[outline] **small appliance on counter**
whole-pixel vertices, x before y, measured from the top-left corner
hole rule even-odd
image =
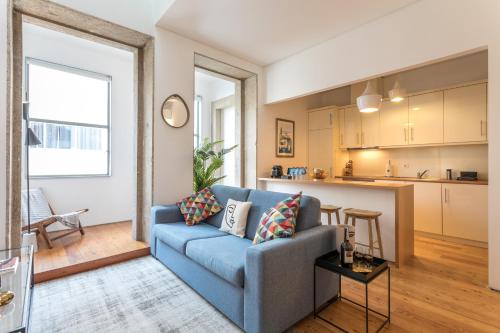
[[[288,168],[287,173],[288,176],[294,179],[297,179],[304,178],[305,175],[307,175],[307,168],[305,167],[290,167],[292,168]]]
[[[446,169],[446,179],[448,180],[452,180],[453,176],[452,178],[452,169]]]
[[[274,165],[272,168],[271,174],[271,178],[281,178],[283,174],[283,169],[281,165]]]
[[[457,180],[470,181],[477,181],[478,179],[478,177],[477,172],[473,171],[460,171],[460,177],[457,178]]]

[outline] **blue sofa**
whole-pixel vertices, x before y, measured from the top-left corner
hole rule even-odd
[[[303,196],[297,220],[295,237],[288,239],[277,239],[256,245],[252,243],[259,221],[263,213],[278,202],[290,196],[289,194],[216,185],[212,190],[218,201],[225,205],[229,198],[240,201],[251,201],[252,206],[249,212],[245,238],[241,238],[219,231],[223,212],[218,213],[200,224],[193,226],[186,226],[177,205],[156,206],[152,208],[150,239],[152,255],[160,261],[242,329],[249,333],[272,332],[281,332],[311,313],[313,309],[313,265],[316,258],[336,248],[335,226],[320,226],[320,202],[316,198]],[[337,283],[335,275],[317,268],[317,304],[321,304],[337,294]]]

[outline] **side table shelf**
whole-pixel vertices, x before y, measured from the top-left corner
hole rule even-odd
[[[369,273],[363,273],[355,272],[350,268],[343,267],[340,263],[340,256],[338,251],[333,251],[316,259],[314,269],[313,311],[314,318],[318,318],[344,332],[348,332],[347,330],[327,319],[321,316],[321,312],[328,306],[338,301],[344,300],[349,302],[364,309],[365,315],[365,332],[369,333],[369,312],[375,313],[384,319],[383,323],[378,327],[375,333],[379,332],[386,324],[390,323],[390,268],[386,260],[373,257],[373,270]],[[318,307],[316,305],[316,271],[318,267],[322,268],[338,275],[338,294],[328,301]],[[388,297],[387,302],[387,314],[384,314],[370,308],[368,300],[369,300],[368,285],[385,272],[387,272],[387,293]],[[342,296],[342,289],[341,287],[342,277],[349,278],[365,285],[365,303],[364,305]]]

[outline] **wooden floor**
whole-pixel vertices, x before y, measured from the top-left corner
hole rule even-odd
[[[500,293],[490,290],[487,286],[487,249],[451,243],[445,241],[415,236],[415,257],[410,264],[400,269],[391,268],[391,324],[381,332],[500,332]],[[363,312],[344,301],[330,306],[321,314],[337,323],[341,323],[354,332],[364,332]],[[382,275],[371,284],[369,302],[378,312],[386,313],[387,296],[385,287],[387,282],[386,276]],[[341,332],[318,319],[310,316],[289,330],[291,332],[309,333],[322,332]],[[363,286],[343,278],[342,294],[362,304],[364,303],[364,290]],[[381,322],[379,318],[371,316],[370,331],[374,333],[376,324]]]
[[[53,242],[53,249],[48,249],[46,244],[40,236],[38,240],[39,249],[35,256],[35,281],[39,282],[99,267],[149,254],[149,248],[146,243],[135,241],[131,239],[131,221],[126,221],[89,227],[85,228],[85,235],[81,237],[80,233],[74,233]],[[59,232],[54,232],[49,235],[54,238]]]

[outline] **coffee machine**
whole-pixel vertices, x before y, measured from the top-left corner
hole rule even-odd
[[[281,178],[283,174],[283,169],[281,165],[275,165],[272,167],[271,174],[271,178]]]

